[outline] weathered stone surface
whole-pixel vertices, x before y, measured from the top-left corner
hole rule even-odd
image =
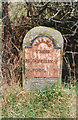
[[[31,46],[32,42],[32,40],[36,37],[40,35],[46,35],[53,39],[55,44],[57,47],[61,47],[61,50],[63,50],[63,38],[60,32],[52,28],[48,27],[38,26],[40,27],[35,27],[28,32],[25,37],[23,43],[23,47],[25,47],[25,45]]]
[[[62,60],[63,44],[63,40],[62,36],[60,32],[54,29],[46,27],[40,26],[38,27],[36,27],[30,30],[26,35],[23,42],[23,64],[24,62],[23,67],[23,84],[26,89],[27,87],[27,91],[33,90],[36,89],[42,89],[46,86],[50,86],[51,85],[56,81],[59,79],[61,80],[62,70]],[[54,62],[50,63],[41,63],[41,58],[46,60],[50,59]],[[46,42],[46,39],[48,39],[50,42],[51,46],[50,48],[45,42]],[[43,68],[46,72],[46,73],[44,72],[36,71],[37,67],[38,69],[42,69]],[[41,40],[40,36],[44,36],[43,39],[44,37],[44,42],[42,41]],[[48,51],[49,52],[50,50],[50,53],[40,53],[44,51]],[[33,61],[34,59],[35,61],[35,59],[40,61],[38,63]],[[53,69],[55,69],[55,67],[57,72],[54,72]],[[50,37],[45,39],[45,35],[46,36]],[[56,49],[58,46],[58,48],[60,47],[61,49]],[[55,65],[55,61],[56,59],[57,63]],[[49,38],[51,38],[53,41],[52,40],[51,42]],[[33,43],[33,41],[34,37],[35,39]],[[47,68],[49,65],[49,69]],[[54,45],[53,42],[54,40],[54,44],[55,43]],[[46,69],[45,67],[46,65]],[[41,43],[38,43],[39,42]]]

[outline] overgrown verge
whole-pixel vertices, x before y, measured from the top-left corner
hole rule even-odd
[[[31,93],[27,93],[25,89],[20,88],[16,85],[11,86],[7,86],[7,87],[3,89],[2,98],[2,118],[10,118],[8,117],[15,118],[76,118],[76,87],[73,87],[69,89],[69,87],[59,86],[55,84],[48,88],[46,86],[46,88],[42,90],[38,90],[34,91]]]

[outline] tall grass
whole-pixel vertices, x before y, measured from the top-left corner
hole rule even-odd
[[[10,118],[8,117],[17,118],[75,118],[76,116],[76,87],[72,87],[70,90],[69,87],[59,86],[56,83],[49,88],[47,88],[47,87],[42,90],[38,90],[28,93],[27,94],[26,90],[21,88],[16,85],[10,86],[5,87],[7,88],[3,88],[2,99],[2,117]]]

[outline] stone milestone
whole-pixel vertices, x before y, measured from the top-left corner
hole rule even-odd
[[[36,27],[30,30],[27,34],[24,39],[23,46],[23,84],[27,91],[32,91],[36,89],[42,89],[47,86],[49,87],[50,86],[54,83],[59,79],[61,80],[62,70],[62,59],[63,43],[63,39],[61,33],[54,29],[40,26],[41,27]],[[29,41],[28,39],[29,36]],[[34,30],[34,34],[33,32]]]

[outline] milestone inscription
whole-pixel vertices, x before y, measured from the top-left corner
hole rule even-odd
[[[37,77],[42,78],[57,78],[59,77],[60,65],[60,49],[54,47],[53,41],[49,38],[45,36],[41,36],[37,37],[34,41],[32,45],[32,47],[28,47],[28,45],[25,49],[25,76],[31,78],[29,77],[36,78],[34,77],[39,78]]]

